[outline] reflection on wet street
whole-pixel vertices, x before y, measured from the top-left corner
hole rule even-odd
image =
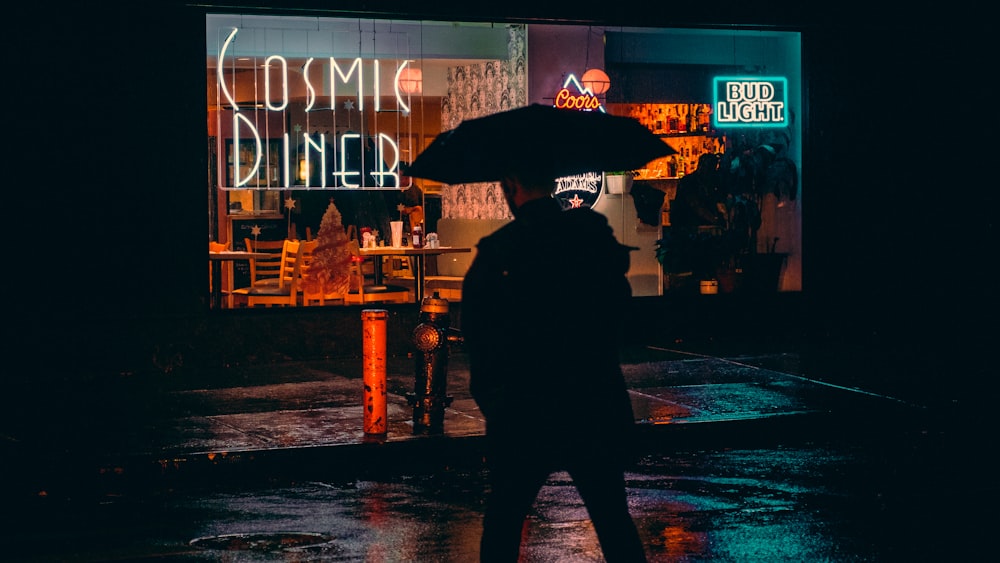
[[[963,519],[953,489],[960,485],[968,496],[970,483],[929,482],[948,461],[904,454],[910,449],[889,447],[837,447],[810,444],[793,447],[654,455],[639,459],[628,475],[630,504],[651,561],[670,562],[822,561],[827,562],[958,560],[977,550],[976,522]],[[23,507],[16,522],[5,528],[5,546],[16,553],[15,561],[251,561],[468,562],[477,560],[484,484],[480,467],[378,480],[279,482],[207,485],[201,489],[124,491],[87,498],[39,499],[31,506]],[[525,561],[603,562],[590,522],[567,475],[554,473],[538,499],[523,539]],[[996,501],[993,483],[983,485],[981,493]]]

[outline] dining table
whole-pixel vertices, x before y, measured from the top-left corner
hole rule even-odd
[[[222,296],[223,292],[222,287],[222,263],[228,261],[260,259],[266,259],[272,257],[272,254],[265,252],[237,251],[231,251],[227,250],[218,252],[209,251],[208,256],[212,270],[212,276],[210,292],[210,308],[215,309],[221,308],[222,304]]]
[[[422,302],[424,296],[425,274],[425,260],[427,256],[433,256],[451,253],[467,253],[472,251],[472,247],[464,247],[442,246],[432,247],[426,246],[422,247],[404,246],[395,247],[391,246],[360,247],[360,252],[363,257],[397,256],[414,257],[415,261],[414,288],[415,297],[418,304]],[[383,275],[381,264],[376,264],[374,271],[374,285],[383,285]]]

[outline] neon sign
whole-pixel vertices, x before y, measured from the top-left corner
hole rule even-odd
[[[561,89],[557,92],[554,103],[555,107],[563,109],[572,109],[589,111],[594,109],[605,113],[605,110],[597,97],[590,89],[585,87],[573,74],[568,74]],[[569,88],[572,84],[575,87],[576,95]]]
[[[586,207],[593,207],[600,198],[603,191],[603,172],[590,172],[582,174],[557,178],[553,194],[564,210],[573,208]],[[568,74],[563,86],[557,93],[554,103],[555,107],[583,111],[605,111],[598,98],[572,74]]]
[[[584,94],[574,95],[566,88],[562,88],[557,94],[555,100],[555,107],[563,109],[592,110],[598,109],[601,105],[597,97],[592,94]]]
[[[783,77],[714,77],[713,119],[715,128],[734,127],[783,127],[787,125],[787,94],[788,90],[787,79]]]
[[[560,203],[563,209],[586,207],[593,207],[601,196],[603,183],[603,172],[588,172],[582,174],[557,178],[553,195]]]
[[[226,109],[232,111],[232,138],[234,147],[239,147],[241,137],[251,139],[251,163],[235,168],[238,172],[230,185],[220,185],[221,190],[316,189],[406,189],[400,185],[399,139],[382,132],[372,133],[367,140],[372,149],[370,161],[363,171],[350,163],[348,157],[353,148],[356,154],[363,154],[366,141],[360,133],[346,132],[336,135],[331,146],[327,144],[326,134],[304,132],[294,145],[290,133],[281,134],[280,166],[284,173],[277,185],[260,186],[252,181],[258,177],[264,153],[264,146],[258,123],[252,119],[261,109],[266,122],[268,112],[283,112],[289,107],[289,65],[286,58],[278,54],[271,54],[265,58],[261,73],[264,101],[251,108],[241,107],[232,93],[236,85],[228,85],[224,71],[226,58],[239,30],[234,27],[219,49],[216,74],[219,91]],[[316,58],[310,56],[301,67],[301,79],[305,94],[305,112],[324,110],[337,112],[337,85],[354,86],[358,96],[357,110],[363,114],[367,92],[376,112],[389,111],[398,114],[394,122],[409,124],[410,108],[408,95],[401,90],[400,78],[413,60],[392,61],[396,66],[392,84],[396,108],[383,108],[380,80],[382,60],[376,59],[365,60],[360,57],[345,61],[329,57],[325,84],[329,92],[329,107],[319,107],[317,89],[323,79],[314,79]],[[305,155],[301,163],[292,161],[292,146]],[[299,184],[292,172],[297,166],[301,167]],[[318,166],[320,174],[314,176],[310,167]],[[220,160],[220,178],[226,164]],[[319,185],[311,185],[311,179],[316,177]],[[327,162],[332,164],[332,170],[328,170]]]

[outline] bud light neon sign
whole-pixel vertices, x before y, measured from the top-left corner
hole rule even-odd
[[[788,90],[787,79],[783,77],[714,77],[713,119],[715,128],[738,127],[783,127],[788,125],[787,114],[787,94]]]

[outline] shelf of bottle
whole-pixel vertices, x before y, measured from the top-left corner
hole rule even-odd
[[[658,137],[663,138],[694,137],[711,137],[715,138],[725,136],[717,131],[697,131],[695,132],[683,132],[661,133],[655,133]]]
[[[637,175],[633,177],[633,181],[658,180],[678,180],[684,176],[657,176],[651,175],[645,176],[641,175]]]

